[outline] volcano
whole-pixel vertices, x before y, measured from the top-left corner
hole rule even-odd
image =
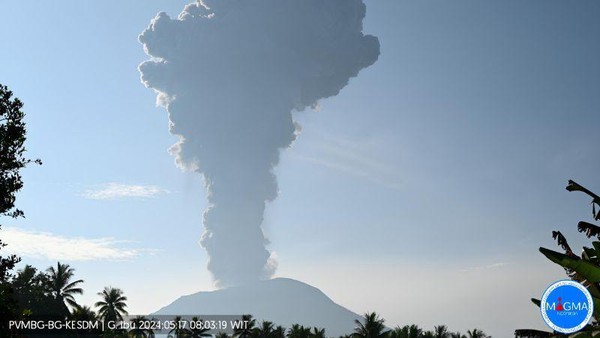
[[[359,315],[337,304],[318,289],[300,281],[284,278],[277,278],[268,280],[259,281],[240,286],[207,292],[201,292],[181,297],[158,311],[154,315],[178,315],[182,314],[215,315],[232,315],[251,314],[257,321],[258,326],[264,319],[287,328],[295,324],[326,329],[327,336],[339,336],[351,333],[355,326],[355,319],[361,319]]]

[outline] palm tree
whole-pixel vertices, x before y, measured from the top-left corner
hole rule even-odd
[[[477,329],[472,329],[474,330],[468,330],[467,332],[468,338],[492,338],[488,336],[482,331]]]
[[[145,327],[142,323],[150,321],[146,317],[142,316],[137,316],[131,320],[132,325],[135,327],[128,332],[128,337],[135,338],[154,338],[155,336],[154,331],[149,328],[141,328]]]
[[[326,338],[325,332],[325,328],[319,329],[315,327],[314,327],[312,332],[310,336],[312,338]]]
[[[446,325],[439,325],[434,327],[434,337],[437,338],[449,338],[450,334]]]
[[[466,336],[459,332],[454,332],[456,333],[451,333],[450,337],[453,338],[467,338]]]
[[[191,321],[189,330],[187,330],[189,338],[211,337],[212,336],[209,332],[210,330],[209,328],[205,328],[204,322],[197,317],[192,317],[192,321]]]
[[[414,324],[410,325],[406,325],[402,327],[397,327],[389,333],[390,338],[419,338],[422,336],[423,332],[421,328]]]
[[[261,326],[257,328],[254,334],[255,337],[264,338],[272,338],[274,334],[274,326],[273,322],[267,321],[262,321]]]
[[[428,331],[430,330],[423,332],[421,336],[419,337],[426,338],[435,338],[435,335],[433,331]]]
[[[287,338],[309,338],[311,333],[309,328],[303,326],[298,324],[293,324],[288,333]]]
[[[239,328],[234,329],[233,337],[244,338],[250,338],[252,335],[255,328],[255,324],[256,322],[251,315],[247,314],[249,315],[243,315],[241,321],[246,323],[247,324]]]
[[[221,332],[217,334],[216,333],[215,338],[231,338],[228,334],[224,332]]]
[[[375,312],[370,313],[366,313],[363,319],[364,323],[363,323],[357,319],[355,322],[357,326],[354,331],[353,337],[357,338],[382,338],[387,337],[390,331],[386,329],[384,324],[385,320],[380,318]]]
[[[83,289],[77,286],[84,282],[81,279],[70,282],[74,274],[74,269],[67,264],[62,264],[57,261],[57,268],[49,267],[47,270],[49,281],[49,285],[51,292],[55,298],[60,300],[70,306],[76,309],[77,305],[74,299],[74,294],[83,294]]]
[[[185,338],[189,337],[189,332],[186,328],[179,325],[179,323],[183,320],[182,316],[176,316],[172,321],[173,324],[174,322],[174,326],[170,331],[168,335],[168,338]]]
[[[97,315],[96,314],[90,307],[86,306],[77,306],[73,311],[70,316],[71,319],[79,321],[93,321],[97,319]]]
[[[278,326],[274,329],[273,333],[273,337],[276,338],[286,338],[286,329],[282,326]]]
[[[114,288],[109,286],[104,288],[103,292],[98,293],[103,299],[95,304],[95,307],[99,307],[98,311],[99,317],[105,321],[113,321],[122,320],[124,315],[128,314],[125,309],[127,306],[125,302],[127,301],[127,297],[124,296],[122,290],[118,288]]]

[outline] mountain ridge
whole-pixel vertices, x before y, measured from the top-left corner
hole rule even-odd
[[[288,328],[293,324],[321,328],[325,328],[328,336],[339,336],[348,334],[352,332],[355,324],[354,320],[362,318],[359,315],[334,302],[318,288],[296,280],[287,278],[276,278],[213,291],[202,291],[192,294],[179,297],[172,303],[158,310],[154,315],[233,315],[252,314],[257,321],[258,326],[263,319]]]

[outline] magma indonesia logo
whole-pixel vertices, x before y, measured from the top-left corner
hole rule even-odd
[[[588,290],[582,284],[569,280],[562,280],[554,283],[547,288],[542,297],[540,307],[543,318],[547,325],[557,332],[566,333],[572,333],[581,330],[587,325],[591,318],[593,313],[593,303],[592,298]]]

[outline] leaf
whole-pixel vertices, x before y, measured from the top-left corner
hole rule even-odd
[[[540,247],[539,249],[542,254],[555,263],[562,266],[567,269],[574,271],[588,283],[596,283],[600,281],[600,267],[597,266],[587,261],[580,259],[577,257],[573,257],[544,248]],[[593,296],[600,298],[600,292],[595,284],[585,285]]]
[[[598,263],[598,258],[596,250],[591,248],[585,247],[583,247],[583,251],[581,257],[587,261],[589,261],[597,265]]]
[[[599,241],[595,241],[591,243],[596,251],[596,254],[599,258],[600,256],[600,243]]]

